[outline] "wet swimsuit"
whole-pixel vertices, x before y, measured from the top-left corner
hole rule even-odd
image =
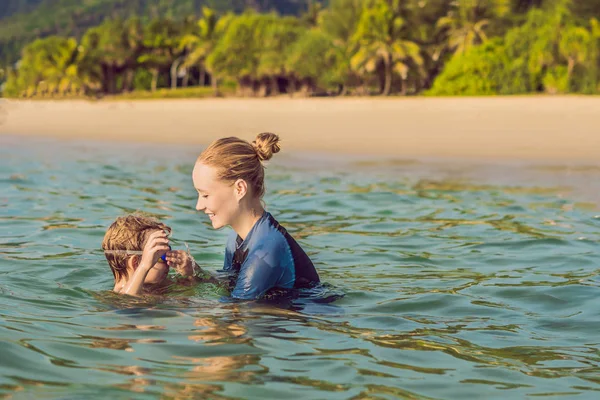
[[[231,296],[237,299],[257,299],[273,288],[282,289],[290,289],[310,287],[319,282],[319,277],[311,260],[291,236],[273,217],[270,213],[265,212],[252,228],[244,241],[233,231],[228,240],[225,254],[224,271],[232,273],[234,278],[234,285]]]

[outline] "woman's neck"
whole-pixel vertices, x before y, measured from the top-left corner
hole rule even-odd
[[[259,200],[241,210],[240,216],[234,224],[232,224],[232,227],[241,238],[245,240],[251,230],[256,223],[262,216],[265,210]]]

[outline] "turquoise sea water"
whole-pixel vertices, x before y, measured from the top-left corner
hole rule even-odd
[[[195,196],[189,173],[200,148],[16,139],[0,136],[0,397],[19,399],[292,398],[296,399],[425,398],[446,399],[555,397],[593,399],[600,397],[600,204],[599,167],[587,166],[458,163],[438,160],[427,161],[331,158],[326,155],[280,154],[268,168],[268,209],[289,229],[315,261],[323,280],[332,286],[323,290],[322,297],[344,292],[344,296],[333,303],[306,302],[289,307],[221,302],[219,289],[207,284],[189,288],[173,288],[168,296],[152,299],[129,299],[111,294],[112,278],[100,248],[105,229],[115,217],[136,210],[151,212],[172,226],[176,249],[188,243],[196,259],[210,271],[221,267],[227,230],[213,231],[205,217],[194,212]]]

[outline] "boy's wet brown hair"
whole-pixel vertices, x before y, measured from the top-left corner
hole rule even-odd
[[[104,237],[102,245],[103,250],[119,250],[142,251],[148,237],[153,231],[160,230],[170,233],[172,229],[154,218],[137,214],[132,214],[126,216],[117,218],[109,227]],[[115,282],[128,277],[127,270],[127,259],[132,256],[125,253],[121,254],[104,254],[114,276]]]

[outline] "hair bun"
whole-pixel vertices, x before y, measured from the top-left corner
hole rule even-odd
[[[280,150],[279,140],[280,140],[278,135],[271,133],[260,133],[252,143],[252,147],[253,146],[258,156],[260,161],[266,161],[272,158],[273,154],[278,153]]]

